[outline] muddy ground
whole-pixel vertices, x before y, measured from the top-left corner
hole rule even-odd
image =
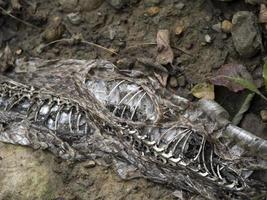
[[[225,20],[231,22],[234,15],[239,11],[249,11],[258,20],[260,6],[246,3],[242,0],[235,0],[231,2],[226,2],[207,0],[131,0],[116,0],[112,1],[96,0],[14,0],[8,1],[0,0],[1,11],[0,18],[0,28],[1,66],[5,65],[5,70],[13,70],[12,63],[6,64],[6,60],[3,56],[4,50],[8,44],[14,58],[21,58],[38,57],[48,59],[66,58],[85,59],[94,59],[98,58],[112,60],[119,68],[136,69],[141,69],[149,74],[155,71],[154,66],[148,63],[140,62],[140,58],[146,58],[151,63],[155,62],[156,53],[156,36],[159,29],[168,29],[170,33],[170,43],[174,53],[173,65],[164,66],[168,69],[168,78],[167,87],[177,93],[190,99],[194,99],[190,91],[194,84],[205,82],[224,64],[231,63],[243,64],[256,80],[260,76],[265,57],[267,31],[264,24],[254,24],[256,37],[260,36],[260,42],[252,40],[245,50],[233,41],[233,37],[246,40],[249,34],[245,31],[222,30],[217,24]],[[88,161],[80,163],[69,163],[56,158],[49,153],[0,143],[0,199],[33,199],[81,200],[90,199],[178,199],[172,195],[173,190],[164,186],[149,182],[142,179],[123,181],[116,175],[112,167],[96,166]],[[267,126],[260,116],[260,112],[267,108],[266,104],[261,98],[256,97],[244,118],[241,126],[266,138]],[[217,100],[228,109],[231,114],[236,113],[248,92],[233,93],[222,87],[215,87],[215,95]],[[106,49],[93,46],[89,44],[81,43],[81,39],[100,45]]]

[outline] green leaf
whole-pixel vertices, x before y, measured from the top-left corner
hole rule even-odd
[[[261,95],[261,94],[257,87],[252,81],[238,77],[226,77],[229,79],[237,84],[238,84],[247,89],[251,91],[256,93],[257,94]]]
[[[266,92],[267,90],[267,62],[266,62],[263,67],[263,77],[264,79]]]

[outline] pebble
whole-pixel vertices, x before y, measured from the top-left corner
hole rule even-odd
[[[71,24],[75,25],[79,25],[80,24],[82,20],[81,19],[81,15],[78,13],[71,13],[67,15],[67,17]]]
[[[178,82],[176,77],[172,76],[171,75],[169,82],[170,86],[174,88],[178,86]]]
[[[222,33],[222,23],[220,22],[218,23],[213,25],[212,28],[213,30],[220,33],[221,31]]]
[[[207,43],[211,43],[212,41],[211,36],[207,34],[205,36],[205,42]]]
[[[175,5],[175,8],[179,9],[177,10],[182,10],[185,6],[185,4],[181,2],[179,2],[179,3]]]
[[[262,110],[260,113],[261,118],[263,122],[267,122],[267,110]]]
[[[153,16],[157,15],[160,11],[160,8],[156,6],[155,6],[148,8],[146,11],[146,12],[149,16]]]
[[[92,168],[96,166],[96,165],[95,161],[91,160],[90,160],[88,161],[84,164],[85,169],[86,168]]]
[[[221,29],[224,33],[231,33],[232,28],[233,24],[229,21],[227,20],[225,20],[222,22]]]
[[[252,57],[260,51],[263,45],[262,44],[262,39],[256,16],[251,12],[245,11],[239,11],[233,16],[232,23],[233,25],[231,33],[232,33],[232,37],[235,48],[241,57],[250,58]]]
[[[178,36],[182,34],[184,30],[184,26],[180,24],[178,24],[175,29],[174,31],[176,36],[177,35]]]

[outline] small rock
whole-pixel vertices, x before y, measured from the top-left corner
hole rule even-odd
[[[183,33],[184,29],[184,26],[180,24],[178,24],[175,29],[175,31],[174,29],[175,35],[179,36]]]
[[[233,26],[231,31],[234,45],[236,50],[240,55],[240,56],[248,58],[252,57],[260,51],[262,47],[262,39],[258,24],[257,23],[257,19],[255,15],[251,12],[245,11],[238,11],[233,17],[232,22]]]
[[[155,6],[148,8],[146,11],[146,12],[149,16],[153,16],[157,15],[160,11],[160,8],[156,6]]]
[[[180,87],[184,87],[186,84],[186,80],[184,76],[180,76],[179,78],[178,76],[177,82],[178,80],[178,84]]]
[[[178,86],[178,82],[176,78],[177,77],[171,76],[169,82],[170,86],[174,88]]]
[[[67,15],[68,20],[72,23],[71,24],[75,25],[79,25],[80,24],[82,20],[81,21],[81,17],[79,13],[71,13]]]
[[[15,51],[16,55],[21,55],[23,51],[23,50],[19,48],[20,49],[18,49]]]
[[[222,24],[221,28],[224,33],[231,33],[232,27],[233,26],[231,22],[227,20],[224,20],[222,23]]]
[[[175,5],[175,8],[179,9],[177,10],[182,10],[185,6],[185,4],[181,2],[179,2],[179,3]]]
[[[220,22],[218,23],[213,25],[212,28],[213,30],[220,33],[221,31],[222,33],[222,23]]]
[[[262,110],[260,113],[261,118],[263,122],[267,122],[267,110]]]
[[[209,36],[211,35],[206,34],[205,37],[205,42],[207,43],[211,43],[212,41],[211,37]]]
[[[84,164],[84,167],[87,168],[92,168],[96,166],[96,165],[95,161],[91,160],[90,160]]]

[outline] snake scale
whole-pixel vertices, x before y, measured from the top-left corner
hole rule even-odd
[[[171,187],[200,195],[208,199],[250,199],[256,196],[264,199],[266,194],[266,181],[258,179],[255,174],[260,171],[266,171],[267,145],[266,141],[231,124],[227,118],[227,112],[214,101],[201,100],[197,102],[192,102],[174,94],[161,86],[157,79],[151,76],[144,76],[141,72],[133,71],[120,71],[112,63],[102,60],[59,60],[47,61],[35,59],[28,61],[18,62],[18,69],[27,68],[28,73],[12,73],[6,76],[0,76],[0,141],[9,143],[18,144],[39,148],[48,149],[58,156],[67,159],[77,160],[100,157],[106,154],[111,155],[114,160],[119,160],[135,167],[145,177],[153,181],[169,185]]]

